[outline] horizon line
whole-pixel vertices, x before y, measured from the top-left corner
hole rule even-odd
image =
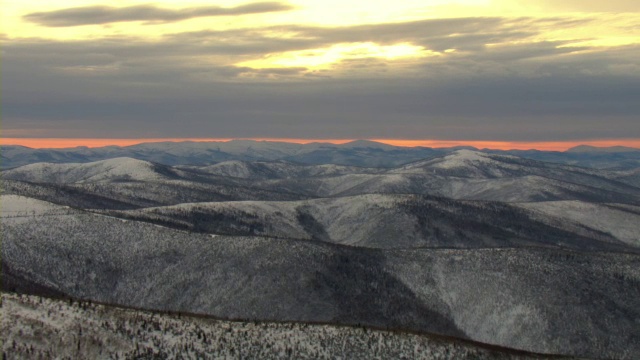
[[[366,140],[399,147],[418,147],[441,148],[464,146],[470,146],[479,149],[510,150],[530,150],[565,151],[575,146],[584,145],[599,147],[605,147],[620,146],[636,148],[640,148],[640,139],[610,139],[588,140],[534,141],[473,140],[448,140],[426,139],[385,139],[381,138],[359,139],[315,139],[293,138],[239,138],[137,138],[133,139],[121,138],[0,138],[0,145],[6,146],[11,145],[23,146],[36,149],[57,149],[82,147],[95,148],[110,146],[131,146],[146,143],[169,142],[227,142],[235,140],[248,140],[270,142],[281,142],[301,144],[320,143],[343,144],[360,140]]]

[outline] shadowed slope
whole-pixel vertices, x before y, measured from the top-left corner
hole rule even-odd
[[[640,352],[640,335],[636,321],[640,316],[640,258],[636,255],[616,253],[587,254],[554,249],[462,250],[401,250],[383,251],[323,244],[319,242],[249,237],[229,237],[192,234],[135,222],[76,212],[65,215],[32,218],[24,222],[3,219],[2,259],[8,263],[14,274],[31,283],[42,284],[71,296],[146,308],[194,312],[234,318],[316,321],[398,327],[454,335],[532,351],[570,354],[591,357],[635,358]]]

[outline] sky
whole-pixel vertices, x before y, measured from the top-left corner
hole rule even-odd
[[[1,0],[1,143],[23,139],[220,139],[243,138],[276,139],[383,139],[410,144],[437,142],[525,144],[591,143],[634,145],[640,142],[640,2],[636,0],[400,0],[390,1],[366,0],[220,1],[186,0],[179,1]]]

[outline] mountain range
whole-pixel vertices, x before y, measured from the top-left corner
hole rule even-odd
[[[226,159],[205,164],[170,164],[120,156],[92,162],[40,163],[2,170],[2,276],[4,291],[68,297],[150,310],[185,312],[224,319],[326,323],[436,334],[538,353],[583,357],[632,359],[640,355],[640,186],[637,168],[590,168],[472,149],[428,150],[435,151],[427,157],[384,167],[334,163],[314,164],[277,158],[297,145],[275,146],[268,144],[259,153],[272,153],[271,160]],[[333,147],[326,153],[338,154],[339,149],[368,161],[389,161],[385,154],[397,150],[385,144],[365,151],[369,142]],[[381,160],[376,160],[371,154],[379,151]]]
[[[298,144],[286,142],[243,140],[214,142],[163,142],[145,143],[129,146],[110,146],[94,148],[82,147],[58,149],[35,149],[22,146],[8,145],[0,146],[0,167],[6,169],[41,162],[64,163],[74,162],[83,163],[119,157],[127,157],[170,165],[208,165],[228,160],[267,161],[281,160],[302,164],[333,164],[368,167],[392,167],[434,156],[442,155],[464,148],[472,150],[479,150],[472,147],[434,148],[422,147],[401,147],[365,140],[358,140],[343,144],[321,143]],[[640,168],[640,149],[621,147],[600,148],[582,145],[564,152],[531,150],[482,150],[499,154],[512,155],[535,160],[548,161],[586,167],[617,170]]]

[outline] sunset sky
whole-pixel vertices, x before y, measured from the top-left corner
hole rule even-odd
[[[640,0],[395,0],[316,0],[275,2],[182,0],[178,1],[2,0],[1,26],[2,144],[27,138],[122,139],[223,139],[238,138],[281,139],[381,139],[407,144],[447,143],[500,144],[574,144],[578,143],[640,145]]]

